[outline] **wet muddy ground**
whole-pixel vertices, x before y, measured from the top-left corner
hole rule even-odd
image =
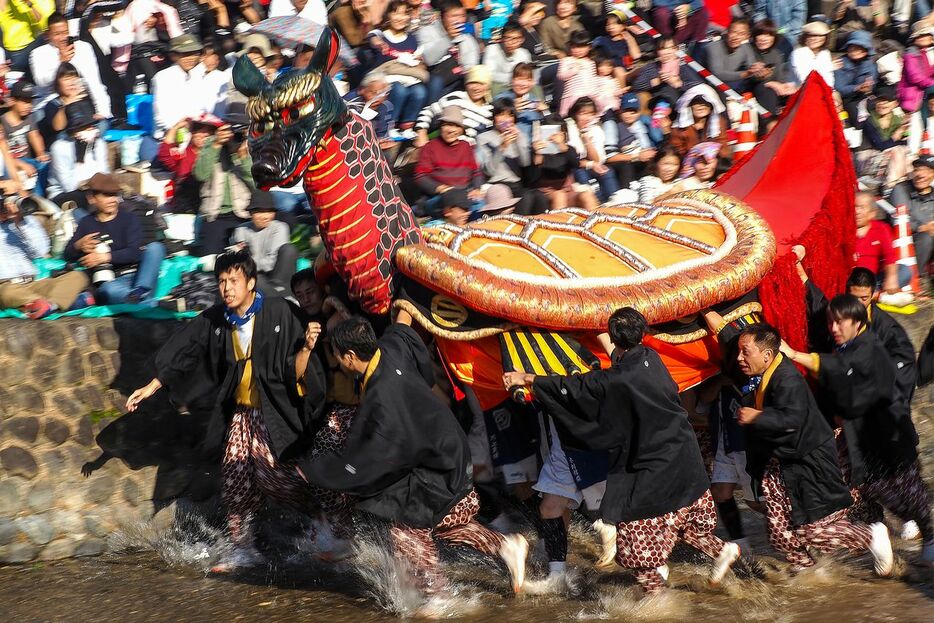
[[[150,527],[141,526],[132,534],[120,535],[125,551],[92,558],[0,568],[0,620],[23,622],[214,622],[273,623],[297,621],[325,621],[337,623],[396,621],[410,617],[420,603],[395,580],[391,561],[382,547],[370,543],[353,563],[334,567],[303,557],[280,556],[271,566],[232,577],[207,576],[203,570],[217,551],[209,541],[198,542],[179,534],[153,534]],[[707,587],[705,579],[710,565],[690,549],[676,549],[667,596],[639,601],[630,576],[624,571],[598,572],[591,569],[597,550],[583,526],[574,526],[571,565],[575,570],[573,588],[553,594],[512,597],[505,572],[494,563],[445,550],[446,568],[457,588],[457,595],[439,605],[445,619],[472,623],[566,621],[691,621],[720,623],[746,621],[833,623],[864,621],[924,622],[934,620],[934,572],[908,563],[918,552],[918,542],[896,544],[901,560],[898,579],[874,578],[868,557],[822,560],[816,568],[792,577],[762,541],[761,519],[746,514],[747,529],[752,533],[757,564],[753,573],[743,569],[718,590]],[[533,577],[544,575],[540,564],[533,566]]]

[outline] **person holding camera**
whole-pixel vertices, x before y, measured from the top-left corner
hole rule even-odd
[[[97,302],[106,305],[143,302],[151,300],[156,290],[160,265],[166,254],[164,245],[157,240],[141,248],[142,225],[135,213],[120,210],[121,189],[116,176],[98,172],[87,183],[87,200],[92,213],[80,220],[72,238],[66,246],[63,255],[66,260],[77,263],[86,270],[95,288]]]
[[[197,255],[210,255],[224,252],[233,230],[250,218],[248,210],[255,187],[251,172],[252,162],[246,138],[246,129],[249,122],[243,105],[237,103],[232,105],[225,116],[224,123],[218,128],[213,136],[206,139],[195,161],[193,172],[195,179],[201,183],[201,203],[199,211],[200,224],[195,245]]]
[[[5,196],[0,207],[0,307],[21,309],[31,319],[43,318],[56,311],[64,311],[85,306],[93,301],[81,295],[89,284],[87,273],[80,271],[69,271],[56,277],[37,279],[38,271],[33,261],[48,255],[50,248],[50,240],[43,227],[30,212],[30,206],[34,209],[37,204],[21,200],[15,196]]]
[[[157,163],[171,173],[174,186],[174,195],[170,203],[171,211],[175,213],[196,213],[201,203],[200,195],[201,183],[193,175],[194,164],[206,142],[225,122],[209,113],[204,113],[198,117],[182,119],[166,132],[157,152]],[[183,140],[186,132],[190,132],[190,138],[185,144]]]

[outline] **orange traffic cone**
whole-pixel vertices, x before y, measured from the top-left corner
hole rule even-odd
[[[734,162],[736,162],[745,154],[753,149],[757,143],[757,133],[751,117],[751,94],[744,94],[744,107],[741,114],[740,121],[736,128],[737,132],[736,134],[737,138],[736,143],[733,149],[734,155]]]
[[[902,291],[911,292],[917,295],[921,293],[919,273],[907,207],[903,205],[897,206],[894,220],[896,235],[893,243],[898,253],[897,264],[908,266],[912,274],[909,285],[904,287]]]
[[[930,145],[929,140],[929,132],[925,129],[922,134],[922,138],[921,143],[918,154],[920,156],[931,155]]]

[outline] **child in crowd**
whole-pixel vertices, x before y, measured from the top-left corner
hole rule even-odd
[[[615,173],[606,163],[605,136],[601,127],[597,106],[593,99],[585,96],[578,99],[569,110],[571,118],[568,122],[568,142],[581,156],[580,166],[574,173],[575,181],[582,186],[599,185],[598,197],[603,201],[607,201],[619,188]]]
[[[442,195],[442,214],[445,222],[458,226],[463,227],[471,220],[473,203],[468,196],[467,192],[462,189],[452,189]]]
[[[670,191],[678,182],[678,176],[682,163],[682,159],[675,149],[668,144],[659,148],[648,167],[645,175],[630,186],[630,190],[635,192],[634,202],[651,203],[658,197]]]
[[[36,120],[33,114],[33,101],[35,97],[35,87],[27,81],[21,80],[14,84],[10,92],[10,109],[0,118],[0,122],[9,147],[11,157],[15,159],[18,169],[30,182],[24,184],[26,188],[33,187],[36,194],[44,196],[50,157],[46,151],[45,143],[38,129]]]
[[[614,73],[617,68],[614,62],[594,49],[590,55],[596,66],[596,76],[595,80],[596,88],[594,95],[600,109],[606,112],[616,109],[620,98],[625,90],[625,79],[621,83]]]
[[[678,182],[671,187],[670,192],[699,189],[710,188],[716,180],[720,153],[723,146],[716,142],[702,142],[691,148],[684,159]]]
[[[519,63],[514,67],[511,80],[511,88],[501,94],[500,98],[507,98],[512,99],[515,107],[517,127],[531,142],[534,124],[542,121],[549,108],[535,93],[534,66],[530,63]]]
[[[626,188],[645,173],[647,163],[655,156],[655,146],[650,133],[651,123],[641,115],[639,98],[633,93],[626,93],[621,98],[618,114],[603,123],[605,139],[606,162],[615,172],[622,188]]]
[[[427,85],[428,73],[422,58],[422,48],[414,34],[408,33],[406,29],[410,22],[407,4],[402,0],[393,0],[386,9],[385,22],[382,29],[371,31],[369,37],[370,52],[373,56],[372,66],[385,75],[390,86],[388,99],[392,106],[391,120],[395,127],[390,132],[394,138],[414,138],[415,134],[413,129],[417,116],[427,101],[428,91]]]
[[[538,175],[533,185],[549,199],[551,210],[557,210],[572,206],[593,210],[598,206],[597,198],[588,185],[573,183],[573,176],[580,166],[580,157],[575,148],[570,146],[568,140],[569,133],[567,121],[557,118],[548,121],[550,125],[557,125],[557,130],[544,140],[538,138],[533,145],[535,153],[533,160]]]
[[[257,287],[266,297],[283,297],[290,294],[291,277],[295,274],[298,252],[290,242],[289,226],[284,222],[276,220],[275,203],[270,192],[256,191],[253,196],[249,209],[250,223],[237,227],[231,237],[231,244],[248,249],[257,266]]]
[[[635,36],[628,30],[626,25],[628,20],[624,12],[617,10],[609,13],[605,22],[606,35],[597,37],[593,43],[594,49],[600,52],[612,62],[614,67],[613,74],[621,86],[625,86],[627,73],[642,56],[639,44]]]
[[[567,116],[573,104],[581,98],[587,96],[589,97],[598,92],[596,65],[589,57],[590,49],[590,37],[584,30],[577,30],[571,33],[567,49],[568,55],[561,59],[558,64],[557,77],[563,87],[558,113],[562,116]],[[605,111],[595,102],[598,116],[602,115]]]

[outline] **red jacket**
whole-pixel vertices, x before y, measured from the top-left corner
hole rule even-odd
[[[173,208],[178,211],[191,211],[196,212],[200,201],[200,183],[193,177],[192,173],[199,151],[189,144],[183,151],[176,146],[163,142],[159,146],[156,159],[159,163],[173,174],[174,194],[172,202]]]

